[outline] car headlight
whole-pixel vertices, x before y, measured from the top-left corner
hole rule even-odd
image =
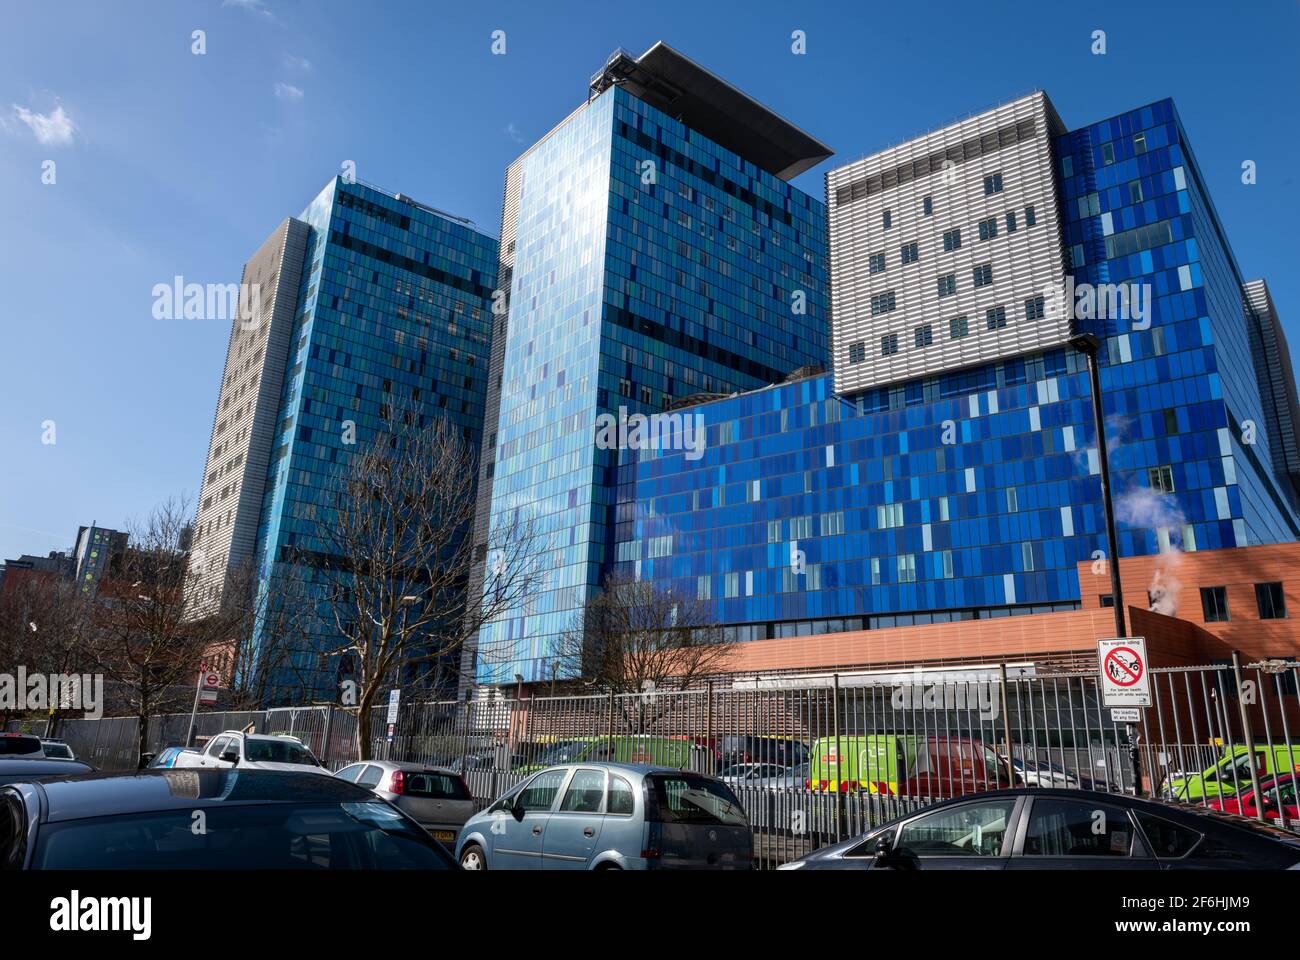
[[[802,860],[791,861],[777,866],[776,870],[796,870],[801,869],[806,865],[806,861]]]

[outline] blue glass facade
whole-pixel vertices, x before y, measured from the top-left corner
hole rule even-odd
[[[1106,549],[1088,376],[1082,355],[1066,347],[880,388],[852,397],[835,396],[830,375],[784,384],[695,407],[707,424],[707,451],[696,461],[679,452],[646,453],[618,469],[619,501],[628,519],[616,532],[617,565],[710,603],[716,617],[744,640],[1068,608],[1081,602],[1076,566]],[[1260,335],[1256,319],[1242,307],[1241,278],[1171,102],[1166,100],[1066,134],[1055,141],[1056,177],[1074,282],[1148,284],[1152,297],[1148,319],[1101,322],[1101,381],[1118,511],[1120,555],[1148,555],[1172,546],[1200,550],[1295,539],[1300,530],[1291,485],[1274,473],[1268,444],[1278,429],[1261,395]]]
[[[554,645],[614,561],[614,542],[631,536],[636,516],[622,451],[596,447],[597,416],[661,412],[674,399],[702,392],[721,393],[756,389],[805,364],[826,362],[826,217],[822,203],[616,86],[596,96],[520,160],[513,269],[492,478],[492,523],[502,523],[518,511],[536,522],[546,548],[547,584],[527,605],[484,627],[478,644],[476,678],[483,683],[549,679]]]
[[[381,426],[389,408],[418,411],[422,422],[438,416],[450,418],[471,445],[480,441],[487,376],[491,299],[498,259],[498,243],[465,223],[362,184],[335,178],[299,217],[311,227],[254,554],[265,590],[272,596],[287,555],[323,549],[315,534],[330,515],[326,492],[347,456],[345,421],[354,423],[356,444],[365,444]],[[324,633],[311,648],[299,650],[273,682],[286,697],[333,695],[333,677],[318,670],[316,652],[335,643]],[[317,688],[304,691],[298,686],[303,677],[316,677]]]

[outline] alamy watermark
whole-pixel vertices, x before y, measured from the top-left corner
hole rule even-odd
[[[16,673],[0,673],[0,711],[11,712],[58,710],[81,711],[85,719],[101,719],[103,712],[103,693],[104,679],[102,674],[62,674],[28,673],[25,666],[19,666]]]
[[[186,282],[182,276],[175,275],[171,284],[159,283],[152,287],[153,304],[152,315],[157,320],[233,320],[238,318],[242,329],[253,330],[262,325],[264,303],[261,283],[208,283]]]
[[[989,681],[977,680],[945,681],[935,678],[928,678],[924,672],[918,668],[913,671],[909,682],[895,683],[890,702],[895,710],[925,709],[930,710],[978,710],[979,720],[994,720],[1000,715],[1000,700],[995,694],[994,685]]]
[[[706,440],[704,417],[701,413],[689,414],[680,413],[628,414],[627,407],[619,406],[618,414],[604,413],[597,416],[595,442],[598,449],[685,450],[685,459],[692,461],[698,460],[703,456]]]
[[[1044,300],[1051,305],[1052,315],[1075,320],[1110,320],[1131,323],[1133,330],[1145,330],[1150,327],[1153,293],[1151,285],[1146,283],[1076,283],[1073,276],[1067,276],[1064,282],[1051,284],[1043,290]]]

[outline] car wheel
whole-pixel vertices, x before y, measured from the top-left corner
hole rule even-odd
[[[622,869],[618,864],[610,862],[605,862],[600,864],[596,868],[597,871],[617,871]]]
[[[479,871],[487,869],[486,858],[483,850],[478,844],[468,844],[460,856],[460,863],[463,869]]]

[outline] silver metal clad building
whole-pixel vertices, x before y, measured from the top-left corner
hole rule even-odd
[[[240,569],[252,561],[264,491],[309,230],[307,223],[288,217],[245,265],[241,281],[238,315],[233,320],[197,514],[186,582],[186,616],[200,617],[220,610],[232,574],[247,585]]]
[[[1058,298],[1049,292],[1064,281],[1066,269],[1052,159],[1052,138],[1066,131],[1045,93],[1037,92],[827,173],[832,329],[831,343],[835,389],[842,394],[1051,347],[1067,340],[1072,329]]]

